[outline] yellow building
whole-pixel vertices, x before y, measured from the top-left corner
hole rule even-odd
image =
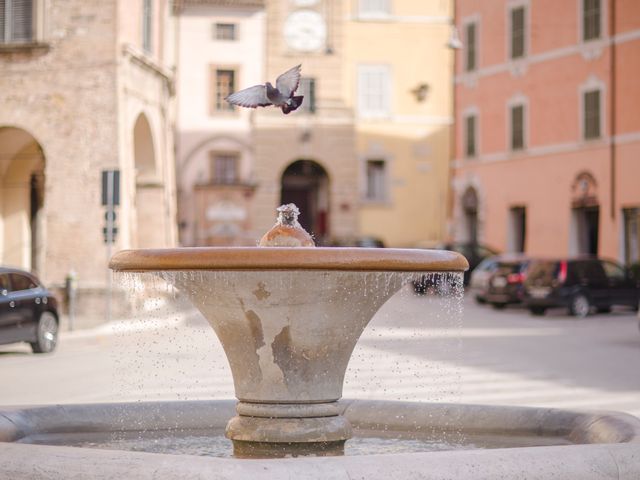
[[[451,139],[453,54],[449,44],[451,32],[452,2],[447,0],[360,0],[344,3],[348,5],[344,61],[344,97],[348,98],[355,115],[356,147],[360,172],[360,190],[359,229],[361,234],[379,237],[389,246],[429,246],[443,240],[446,235],[447,195]]]

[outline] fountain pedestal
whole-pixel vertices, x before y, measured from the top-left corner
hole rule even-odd
[[[335,404],[342,396],[343,381],[349,360],[356,343],[369,321],[385,302],[414,276],[411,272],[440,271],[463,271],[468,265],[463,256],[452,252],[438,251],[385,249],[383,257],[377,249],[305,248],[265,248],[221,248],[129,251],[120,252],[112,259],[111,268],[121,271],[152,271],[177,287],[202,313],[214,330],[224,349],[233,375],[238,415],[230,420],[226,430],[227,437],[234,441],[234,450],[240,455],[260,455],[267,449],[270,456],[308,451],[319,453],[337,453],[351,436],[351,426]]]

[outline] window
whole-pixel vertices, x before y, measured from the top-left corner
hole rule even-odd
[[[607,261],[603,261],[602,264],[603,268],[608,279],[613,280],[625,280],[626,274],[624,269],[618,265],[612,262]]]
[[[518,105],[510,107],[510,115],[511,131],[510,146],[511,150],[519,150],[523,149],[525,145],[524,130],[524,119],[525,109],[524,105]]]
[[[385,16],[390,14],[390,9],[389,0],[359,0],[359,14],[365,16]]]
[[[235,71],[231,69],[216,69],[214,68],[212,72],[212,97],[213,101],[212,108],[213,112],[235,111],[233,105],[224,100],[226,97],[235,91]]]
[[[34,38],[33,19],[33,0],[0,0],[0,44],[23,43],[27,43],[32,42]]]
[[[465,118],[464,127],[465,125],[465,155],[468,157],[475,157],[477,153],[476,139],[477,133],[476,131],[477,127],[477,119],[476,115],[470,115]]]
[[[510,59],[516,59],[521,58],[525,56],[525,37],[526,33],[525,18],[525,7],[523,6],[511,9],[510,14],[511,28],[510,51]]]
[[[477,67],[477,59],[476,55],[477,45],[477,23],[468,23],[465,28],[465,43],[466,47],[465,64],[465,71],[474,71]]]
[[[584,93],[583,99],[584,105],[584,139],[592,139],[599,138],[601,134],[600,91],[601,90],[592,90]]]
[[[216,23],[214,26],[214,38],[217,40],[237,40],[237,31],[236,24],[222,23]]]
[[[599,39],[601,35],[601,0],[582,0],[582,27],[583,41],[587,41],[597,39]]]
[[[0,274],[0,296],[4,296],[8,295],[9,289],[9,279],[7,274]]]
[[[143,12],[142,39],[142,44],[143,50],[147,52],[151,52],[152,46],[152,0],[143,0]]]
[[[298,111],[311,114],[315,113],[316,109],[315,98],[315,85],[316,83],[314,78],[302,77],[300,80],[300,84],[298,89],[295,95],[303,95],[304,97],[303,102]]]
[[[387,174],[386,161],[381,159],[370,159],[366,161],[366,186],[365,199],[371,201],[386,201],[386,176]]]
[[[211,181],[216,184],[234,184],[238,183],[238,154],[234,153],[224,153],[214,152],[210,154],[212,164],[211,169],[212,176]]]
[[[24,275],[16,273],[10,273],[9,275],[12,288],[12,291],[16,291],[27,290],[37,288],[37,284],[28,277]]]
[[[385,117],[389,115],[390,111],[390,74],[388,66],[358,66],[358,106],[359,114],[364,117]]]

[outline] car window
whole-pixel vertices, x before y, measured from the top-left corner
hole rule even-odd
[[[481,271],[486,271],[490,272],[495,270],[498,264],[498,263],[495,259],[491,258],[486,258],[480,262],[476,268],[476,270]]]
[[[16,291],[27,290],[34,288],[38,286],[30,277],[17,273],[10,273],[9,276],[10,276],[11,286],[12,291]]]
[[[559,262],[551,261],[538,261],[530,263],[529,269],[528,279],[533,282],[550,283],[557,277],[559,266]]]
[[[0,274],[0,295],[7,295],[9,290],[9,279],[7,274]]]
[[[490,256],[495,254],[496,253],[484,247],[478,246],[477,248],[477,252],[479,256],[484,257]]]
[[[600,281],[606,279],[606,276],[603,268],[600,262],[596,261],[590,261],[586,262],[585,261],[584,272],[586,276],[589,281],[595,281],[593,280]]]
[[[602,266],[604,269],[606,275],[609,279],[624,280],[626,277],[624,269],[618,265],[612,262],[604,261],[606,262],[602,262]]]

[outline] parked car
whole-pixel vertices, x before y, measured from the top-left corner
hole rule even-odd
[[[490,304],[495,308],[503,308],[507,305],[521,303],[524,297],[524,284],[530,259],[525,256],[519,255],[517,256],[508,256],[498,257],[496,265],[487,282],[486,290],[484,295],[486,302]]]
[[[329,246],[336,247],[352,247],[375,248],[384,248],[385,246],[384,242],[380,239],[376,237],[363,236],[361,237],[350,237],[335,239],[329,242]]]
[[[52,293],[33,275],[23,270],[0,267],[0,344],[5,344],[19,342],[28,342],[34,353],[47,353],[54,350],[58,341],[59,319],[56,300]]]
[[[454,251],[460,253],[465,256],[469,264],[469,270],[464,273],[464,284],[469,286],[470,277],[475,268],[486,258],[497,255],[498,252],[486,246],[475,243],[461,243],[457,242],[455,243],[447,243],[440,246],[441,249]]]
[[[549,307],[567,307],[572,315],[584,318],[594,308],[599,312],[609,312],[614,305],[622,305],[637,309],[640,298],[640,279],[629,270],[612,261],[591,257],[532,261],[529,266],[525,286],[524,302],[533,315],[543,315]]]
[[[498,253],[485,246],[472,243],[445,243],[435,247],[438,249],[454,251],[460,253],[465,256],[469,264],[469,270],[464,272],[464,286],[469,285],[471,274],[478,265],[485,259],[494,256]],[[413,282],[414,290],[417,294],[423,294],[433,287],[433,277],[423,276]]]
[[[499,256],[492,256],[486,258],[480,262],[470,275],[469,285],[469,289],[473,294],[476,302],[482,304],[486,303],[486,295],[491,275],[494,273],[498,263]]]

